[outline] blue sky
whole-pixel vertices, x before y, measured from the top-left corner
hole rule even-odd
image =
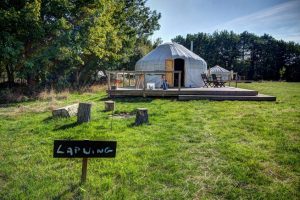
[[[161,26],[160,30],[155,32],[152,37],[153,41],[156,38],[161,37],[164,42],[168,42],[177,35],[181,35],[185,36],[189,33],[193,33],[204,32],[211,33],[217,30],[232,30],[238,33],[242,32],[246,30],[253,33],[260,35],[267,33],[278,39],[282,39],[286,41],[294,41],[300,43],[300,0],[216,0],[148,0],[147,4],[152,10],[156,10],[162,14],[162,17],[159,22]]]

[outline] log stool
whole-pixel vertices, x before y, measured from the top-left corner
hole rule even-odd
[[[92,104],[88,103],[79,103],[77,118],[77,123],[89,122],[91,119],[91,108]]]
[[[115,102],[113,101],[105,101],[105,111],[114,111],[115,109]]]
[[[146,108],[138,108],[136,114],[135,125],[141,125],[145,123],[147,124],[149,123],[148,118],[148,109]]]

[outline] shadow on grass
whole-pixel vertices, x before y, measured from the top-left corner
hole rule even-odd
[[[112,99],[108,97],[104,97],[97,100],[100,101],[105,101],[112,100]]]
[[[73,128],[81,124],[77,122],[73,122],[73,123],[68,124],[60,126],[60,127],[53,129],[53,131],[64,130],[71,128]]]
[[[77,183],[72,185],[67,189],[63,191],[52,199],[55,200],[64,199],[64,196],[70,194],[68,193],[72,193],[73,200],[74,199],[83,199],[83,196],[81,191],[80,190],[81,183]]]
[[[46,118],[42,120],[42,122],[47,123],[51,122],[54,118],[53,116],[48,116],[50,117],[46,117]]]

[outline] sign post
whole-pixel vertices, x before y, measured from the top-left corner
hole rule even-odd
[[[87,172],[87,166],[88,158],[83,158],[82,163],[82,170],[81,181],[83,184],[86,180]]]
[[[87,174],[87,166],[88,158],[114,158],[116,155],[116,150],[117,142],[115,141],[101,141],[79,140],[55,140],[54,142],[53,157],[56,158],[83,158],[82,163],[82,170],[81,181],[83,184],[86,180]]]

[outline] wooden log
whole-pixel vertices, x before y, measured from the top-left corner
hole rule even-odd
[[[147,124],[149,123],[148,118],[148,109],[146,108],[138,108],[136,114],[135,125],[141,125],[145,123]]]
[[[89,122],[91,119],[91,108],[92,104],[88,103],[79,103],[77,118],[77,123]]]
[[[105,101],[105,111],[114,111],[115,109],[115,102],[113,101]]]
[[[68,106],[67,106],[56,109],[52,111],[52,116],[55,117],[68,117],[75,116],[77,115],[78,109],[79,104],[73,104]]]

